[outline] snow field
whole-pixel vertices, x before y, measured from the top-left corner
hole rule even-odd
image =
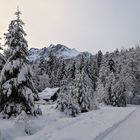
[[[44,115],[36,120],[36,128],[38,124],[40,126],[39,131],[32,135],[23,137],[23,136],[13,139],[16,140],[99,140],[102,136],[110,131],[115,128],[118,124],[122,122],[135,111],[135,107],[120,108],[108,107],[100,107],[100,109],[95,111],[92,111],[87,113],[81,114],[75,118],[68,117],[61,113],[54,110],[54,106],[50,105],[52,106],[47,107],[42,105],[42,109],[45,110]]]
[[[138,122],[139,122],[140,118],[139,119],[140,113],[140,108],[138,105],[137,108],[135,112],[129,117],[130,118],[125,120],[127,121],[125,121],[110,133],[103,138],[103,140],[139,140],[140,136],[139,129],[140,131],[140,126]]]

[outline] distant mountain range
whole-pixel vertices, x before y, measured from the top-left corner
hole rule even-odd
[[[41,57],[45,57],[43,58],[47,59],[50,53],[50,52],[54,54],[57,58],[68,59],[77,59],[82,56],[86,57],[87,58],[93,55],[88,52],[80,52],[75,49],[71,49],[63,45],[59,44],[56,45],[50,45],[49,47],[45,47],[41,49],[37,48],[31,48],[29,51],[29,57],[28,57],[31,62],[33,62],[41,58]]]

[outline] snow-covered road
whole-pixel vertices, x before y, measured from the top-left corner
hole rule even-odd
[[[99,139],[102,140],[139,140],[140,138],[140,107],[137,107],[137,108],[133,114],[126,119],[128,120],[126,120],[115,129],[112,131],[107,135],[103,138]]]

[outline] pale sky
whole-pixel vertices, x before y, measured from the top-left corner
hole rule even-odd
[[[15,11],[18,4],[23,15],[21,17],[27,26],[23,27],[28,35],[27,39],[30,47],[34,47],[41,48],[46,46],[47,47],[51,44],[62,44],[68,46],[66,47],[75,48],[80,51],[88,51],[94,54],[98,52],[101,49],[103,52],[115,50],[117,48],[128,48],[140,43],[140,0],[0,0],[0,37],[3,37],[3,33],[7,31],[10,20],[15,19],[13,14]]]

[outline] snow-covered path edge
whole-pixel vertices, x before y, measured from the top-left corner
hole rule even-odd
[[[104,140],[102,139],[108,135],[120,125],[122,124],[120,123],[122,123],[131,117],[131,116],[136,110],[136,108],[133,108],[135,109],[131,112],[124,118],[118,122],[114,124],[112,124],[114,125],[108,128],[102,132],[97,136],[96,137],[94,140]]]

